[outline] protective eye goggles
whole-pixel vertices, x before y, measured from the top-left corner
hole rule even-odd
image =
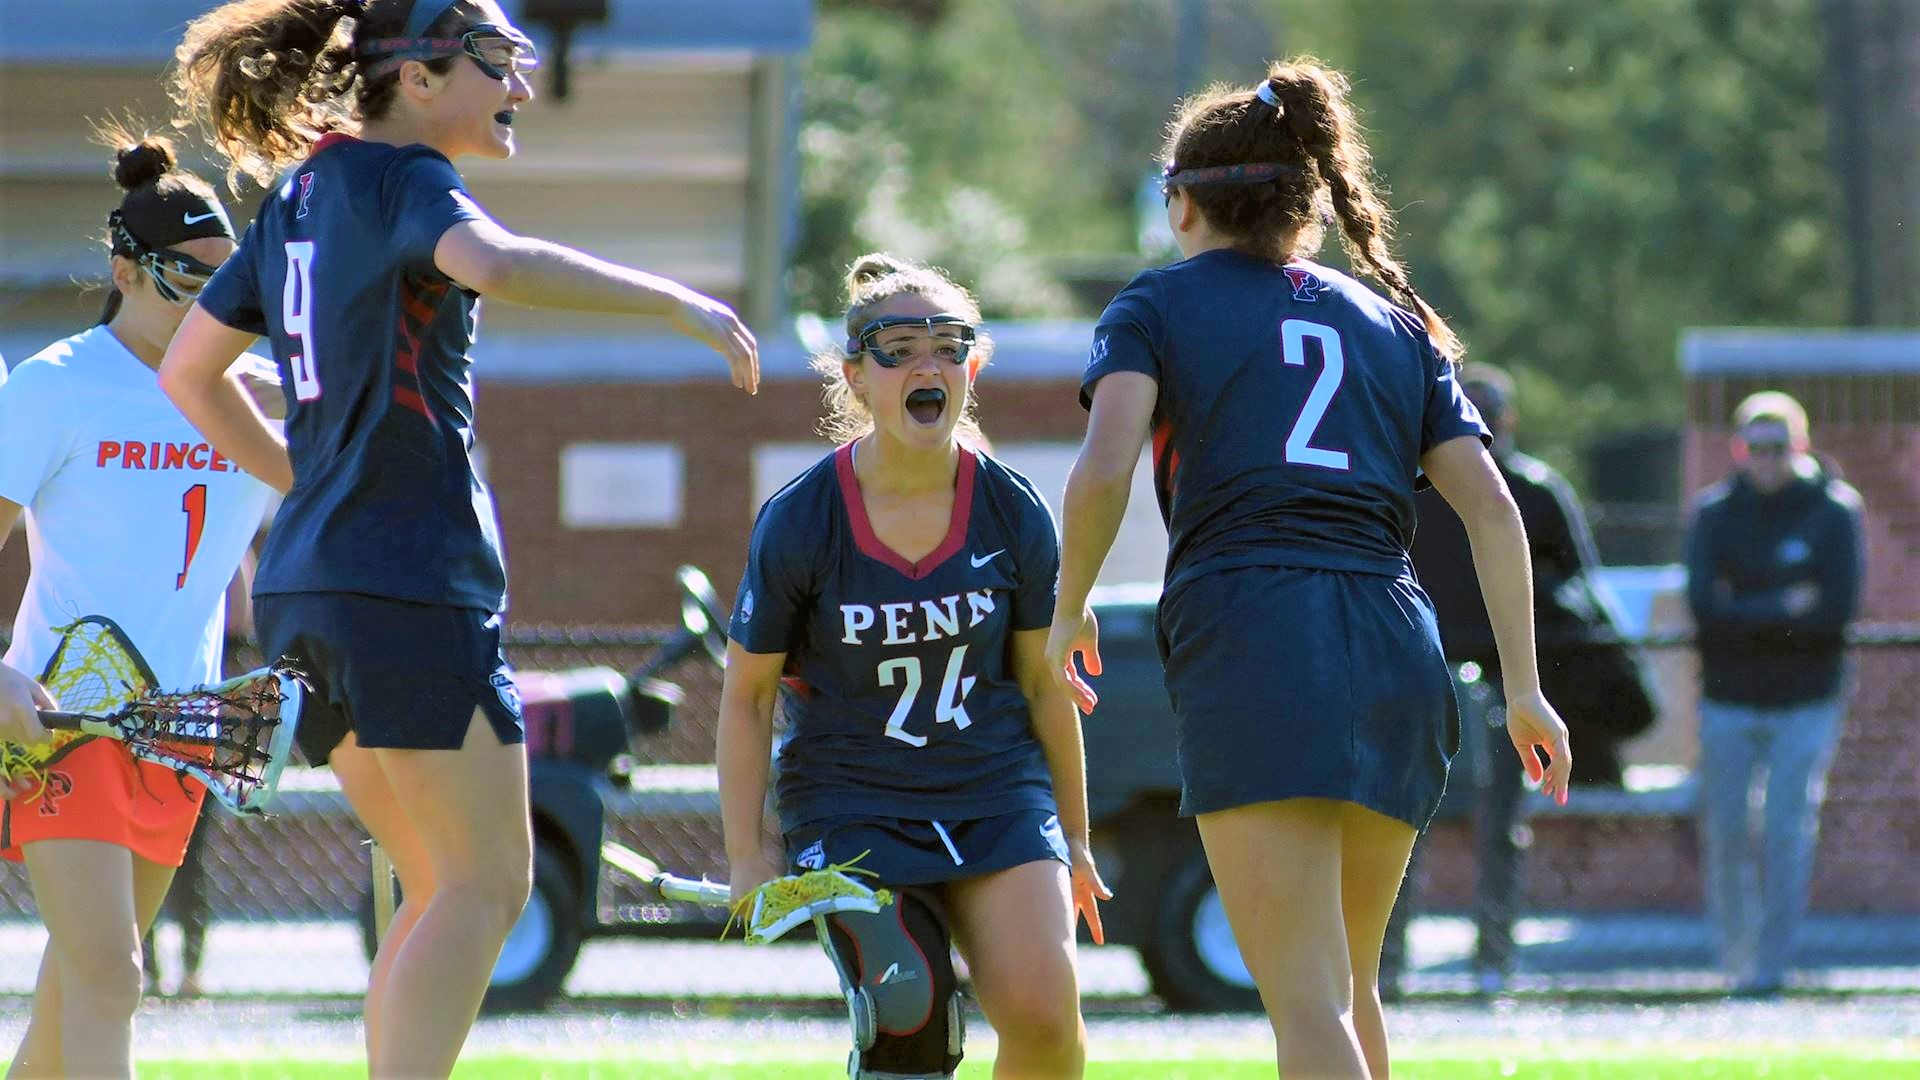
[[[891,369],[911,360],[918,349],[930,345],[936,358],[958,365],[966,362],[976,341],[976,328],[964,318],[954,315],[937,315],[928,317],[891,316],[868,322],[846,345],[850,356],[866,351],[880,367]],[[922,329],[924,336],[901,336],[882,344],[878,339],[881,333],[902,328]]]
[[[385,73],[407,60],[424,60],[464,54],[485,74],[498,81],[506,81],[515,73],[523,74],[538,68],[540,61],[536,48],[530,39],[513,27],[482,23],[471,26],[457,38],[395,38],[377,39],[364,43],[361,56],[378,61],[373,65],[375,76]]]
[[[109,227],[114,241],[113,252],[131,258],[149,275],[161,297],[176,306],[188,306],[217,271],[216,267],[177,250],[151,248],[132,233],[119,210],[115,210],[109,216]]]
[[[1216,185],[1245,186],[1269,183],[1302,176],[1304,171],[1295,166],[1282,163],[1255,163],[1195,168],[1186,168],[1170,163],[1162,169],[1161,186],[1164,202],[1170,205],[1171,196],[1175,189]]]
[[[182,307],[190,305],[216,272],[217,268],[183,253],[167,249],[147,251],[136,259],[150,277],[160,295],[170,303]]]

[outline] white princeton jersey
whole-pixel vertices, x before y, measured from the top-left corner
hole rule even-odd
[[[161,391],[156,374],[102,325],[53,345],[18,365],[0,391],[0,497],[24,506],[31,571],[5,662],[34,677],[41,673],[57,641],[52,629],[91,614],[109,617],[124,630],[165,690],[216,681],[224,628],[224,595],[268,507],[272,490],[214,451]]]

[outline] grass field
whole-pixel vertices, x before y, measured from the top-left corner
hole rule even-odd
[[[1507,1043],[1482,1046],[1456,1044],[1409,1051],[1396,1061],[1395,1077],[1405,1080],[1615,1080],[1734,1080],[1758,1076],[1771,1080],[1814,1080],[1870,1077],[1874,1080],[1920,1080],[1920,1047],[1895,1042],[1878,1046],[1799,1045],[1775,1051],[1748,1046],[1664,1052],[1635,1047],[1611,1050],[1604,1044],[1571,1046],[1545,1051]],[[761,1046],[740,1054],[656,1057],[471,1055],[454,1074],[457,1080],[534,1077],[543,1080],[613,1080],[619,1078],[726,1080],[782,1080],[844,1077],[843,1059],[809,1052],[801,1057],[781,1057],[778,1046]],[[329,1080],[364,1075],[364,1065],[352,1061],[228,1060],[202,1058],[142,1061],[139,1074],[149,1080]],[[1236,1080],[1273,1077],[1271,1062],[1247,1057],[1195,1056],[1169,1060],[1094,1060],[1087,1072],[1088,1080]],[[987,1080],[991,1062],[983,1058],[962,1065],[961,1080]]]

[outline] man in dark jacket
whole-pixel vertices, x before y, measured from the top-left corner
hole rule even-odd
[[[1848,689],[1844,633],[1858,606],[1863,561],[1861,496],[1826,472],[1811,455],[1806,413],[1785,393],[1765,392],[1748,397],[1734,413],[1736,472],[1701,494],[1687,538],[1688,599],[1695,620],[1702,673],[1700,782],[1707,900],[1721,933],[1723,961],[1737,991],[1758,996],[1778,994],[1789,966],[1795,935],[1807,905],[1825,777],[1839,737]],[[1759,774],[1764,773],[1763,852],[1756,863],[1749,841],[1750,794]]]
[[[1464,524],[1438,494],[1428,489],[1415,496],[1419,525],[1410,551],[1417,576],[1434,603],[1447,660],[1458,672],[1464,664],[1471,680],[1458,685],[1462,715],[1462,743],[1450,774],[1441,816],[1473,815],[1477,864],[1475,973],[1481,992],[1498,992],[1510,972],[1527,829],[1520,813],[1525,790],[1523,768],[1504,733],[1499,660]],[[1517,504],[1527,533],[1534,578],[1536,627],[1543,675],[1552,664],[1570,661],[1569,650],[1588,640],[1593,623],[1612,629],[1585,574],[1600,564],[1591,532],[1571,486],[1549,465],[1519,452],[1513,443],[1518,420],[1512,377],[1492,365],[1468,364],[1459,382],[1493,432],[1492,454]],[[1382,964],[1382,988],[1391,995],[1403,965],[1405,924],[1419,908],[1417,868],[1411,866],[1390,924]],[[1573,739],[1576,781],[1619,784],[1619,762],[1613,741],[1575,727]],[[1571,728],[1580,714],[1556,700]]]

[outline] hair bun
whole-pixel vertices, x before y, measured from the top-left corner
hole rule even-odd
[[[163,136],[145,135],[136,142],[124,144],[116,151],[113,175],[116,182],[124,191],[130,191],[154,181],[175,167],[176,157],[171,141]]]

